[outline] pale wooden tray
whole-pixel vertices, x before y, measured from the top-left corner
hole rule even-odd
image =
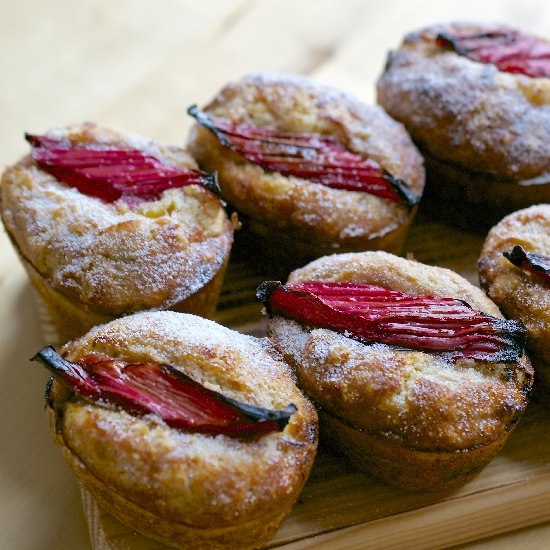
[[[438,548],[459,544],[545,521],[550,518],[550,414],[541,403],[534,401],[501,453],[473,480],[458,490],[432,493],[413,493],[390,488],[352,469],[342,457],[321,446],[312,474],[293,512],[266,547],[291,549],[316,548]],[[419,218],[413,228],[405,250],[420,261],[452,268],[473,282],[478,282],[475,267],[484,234],[453,229],[433,220]],[[254,290],[258,283],[271,275],[254,267],[254,259],[232,258],[216,320],[238,330],[260,336],[264,334],[265,321],[261,316],[261,306],[254,298]],[[93,550],[160,550],[163,546],[134,532],[104,512],[83,489],[82,498]]]

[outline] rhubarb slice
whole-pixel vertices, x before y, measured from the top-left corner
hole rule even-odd
[[[506,251],[502,254],[514,265],[533,274],[538,277],[542,278],[546,283],[550,283],[550,257],[548,256],[526,252],[521,246],[515,245],[511,252]]]
[[[283,430],[297,408],[291,404],[284,410],[271,410],[238,402],[206,388],[171,366],[148,363],[131,363],[94,354],[87,355],[74,362],[67,361],[56,352],[53,347],[47,346],[32,357],[48,368],[57,380],[85,399],[119,407],[136,417],[154,413],[168,425],[179,430],[213,434],[223,434],[231,436],[253,436]]]
[[[215,192],[219,191],[215,176],[206,174],[197,170],[184,170],[165,164],[155,157],[136,149],[123,149],[111,146],[93,143],[75,145],[66,140],[49,137],[25,134],[25,137],[32,147],[32,158],[40,167],[60,181],[79,190],[83,194],[99,198],[107,202],[113,202],[119,199],[132,197],[147,200],[156,199],[165,190],[194,184],[203,185]]]
[[[285,285],[275,281],[267,281],[258,286],[257,297],[264,303],[268,313],[293,319],[302,323],[333,330],[365,343],[380,343],[403,348],[443,353],[454,361],[461,359],[496,362],[514,362],[522,355],[526,334],[525,328],[519,322],[502,320],[475,310],[468,303],[452,298],[437,298],[426,296],[413,296],[376,286],[358,283],[313,282]]]
[[[502,71],[513,73],[520,73],[532,77],[550,78],[550,43],[535,37],[523,34],[515,30],[503,28],[497,28],[493,30],[481,32],[438,33],[436,40],[441,47],[452,49],[457,53],[474,61],[492,64]]]
[[[333,188],[364,192],[396,202],[403,201],[410,209],[419,199],[404,181],[394,177],[373,160],[351,152],[342,145],[327,138],[322,138],[313,134],[282,132],[272,128],[230,123],[221,119],[213,118],[193,104],[187,111],[201,125],[212,132],[223,145],[231,149],[248,160],[270,171],[277,172],[287,176],[294,176]]]

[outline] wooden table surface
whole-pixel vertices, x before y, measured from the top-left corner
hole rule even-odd
[[[477,19],[499,21],[550,37],[550,2],[546,0],[458,0],[454,1],[360,0],[79,0],[0,0],[0,53],[1,86],[0,165],[6,166],[28,150],[23,138],[24,131],[41,132],[53,126],[88,120],[176,144],[183,144],[190,122],[184,111],[190,103],[205,103],[224,83],[252,71],[267,70],[308,74],[350,91],[366,101],[374,101],[374,86],[388,50],[397,46],[405,32],[431,23],[454,19]],[[50,437],[43,407],[42,393],[47,374],[28,360],[43,343],[29,284],[4,232],[0,230],[0,519],[0,549],[86,550],[90,545],[76,482]],[[466,545],[470,548],[534,549],[550,547],[550,524],[544,524]]]

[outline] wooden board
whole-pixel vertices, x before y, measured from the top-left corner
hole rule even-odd
[[[321,446],[313,471],[295,508],[266,548],[283,548],[289,550],[309,548],[403,548],[432,548],[467,542],[550,519],[550,431],[550,411],[535,400],[501,453],[473,480],[456,491],[417,493],[391,488],[355,470],[340,456]],[[420,214],[407,243],[406,251],[420,261],[452,268],[474,283],[478,280],[475,267],[482,240],[481,235],[444,225]],[[254,267],[261,264],[253,258],[237,258],[232,259],[222,294],[216,320],[239,331],[264,336],[265,320],[261,315],[261,305],[255,300],[254,291],[259,282],[273,275]],[[94,550],[160,550],[163,546],[132,531],[101,510],[83,489],[82,499]]]

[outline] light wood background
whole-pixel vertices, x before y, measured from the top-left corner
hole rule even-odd
[[[19,0],[0,0],[0,113],[0,165],[6,166],[28,150],[22,136],[25,131],[41,132],[52,126],[88,120],[173,143],[183,143],[191,121],[184,114],[188,104],[205,102],[227,81],[256,70],[295,72],[311,75],[349,90],[367,101],[374,101],[374,85],[389,49],[397,46],[406,31],[435,22],[453,19],[478,19],[500,21],[550,37],[550,2],[546,0],[458,0],[454,1],[370,0]],[[90,548],[77,485],[49,436],[42,400],[43,385],[48,375],[28,360],[43,343],[29,285],[4,232],[0,232],[0,549],[72,550]],[[550,547],[550,525],[540,525],[467,546],[471,548],[506,548],[539,549]],[[459,234],[462,244],[470,251],[480,245],[480,235]],[[472,279],[472,263],[463,270]],[[414,244],[429,247],[429,243],[420,243],[418,232]]]

